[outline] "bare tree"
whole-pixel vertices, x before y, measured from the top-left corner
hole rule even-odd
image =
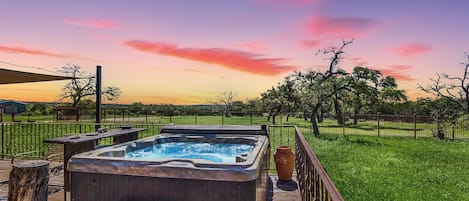
[[[222,108],[225,116],[228,117],[232,114],[231,113],[233,106],[234,99],[237,94],[236,92],[230,91],[227,91],[223,92],[217,96],[217,101],[214,103],[218,106]]]
[[[463,108],[465,113],[469,113],[469,71],[468,73],[469,67],[469,54],[465,53],[467,61],[461,63],[464,67],[464,74],[460,77],[437,73],[436,79],[429,79],[433,82],[431,84],[426,86],[418,85],[418,88],[439,98],[446,98],[455,102],[459,104]]]
[[[353,40],[347,41],[343,40],[341,46],[337,47],[330,47],[330,48],[318,51],[318,53],[322,53],[328,55],[333,55],[329,58],[330,62],[328,70],[324,72],[315,71],[311,70],[305,73],[297,72],[296,76],[298,81],[300,91],[301,99],[311,112],[311,116],[310,117],[314,135],[319,136],[320,135],[318,125],[316,118],[320,110],[329,98],[333,98],[335,94],[345,89],[348,85],[346,82],[337,84],[335,81],[341,76],[347,75],[345,71],[337,67],[343,56],[345,47],[353,42]]]
[[[87,97],[95,96],[96,90],[96,80],[94,76],[90,74],[87,74],[83,71],[82,71],[80,66],[76,65],[72,65],[68,64],[60,69],[59,72],[68,75],[73,78],[64,86],[61,93],[59,96],[60,100],[71,99],[73,107],[77,107],[78,103]],[[102,94],[106,100],[113,101],[118,99],[122,91],[118,87],[112,86],[108,86],[110,87],[106,87],[102,90]]]

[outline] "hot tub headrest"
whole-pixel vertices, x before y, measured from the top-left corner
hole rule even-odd
[[[189,134],[236,134],[257,135],[261,135],[268,136],[268,129],[267,125],[246,126],[236,125],[166,125],[161,129],[160,133],[175,133],[182,134],[180,133]]]

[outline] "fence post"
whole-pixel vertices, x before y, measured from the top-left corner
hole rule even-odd
[[[377,115],[377,124],[378,134],[377,132],[379,138],[380,136],[380,112],[378,112]]]
[[[417,131],[416,131],[417,117],[416,113],[414,111],[413,119],[414,125],[413,129],[414,127],[414,139],[416,139],[416,135]]]
[[[452,125],[452,138],[454,141],[455,137],[455,121],[453,116]]]
[[[146,118],[145,122],[147,125],[148,121],[148,110],[145,110],[145,120]]]
[[[4,124],[2,121],[1,126],[1,133],[2,131],[1,136],[2,141],[1,148],[1,156],[3,160],[4,158]],[[0,112],[2,112],[1,110]]]
[[[342,120],[343,118],[342,127],[343,135],[345,135],[345,113],[342,113]]]
[[[221,113],[222,123],[223,126],[224,124],[224,115],[225,114]]]

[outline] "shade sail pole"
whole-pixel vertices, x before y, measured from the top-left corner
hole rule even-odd
[[[102,68],[101,66],[97,66],[96,69],[96,125],[95,127],[97,131],[100,127],[101,121],[101,94],[102,88],[101,90],[102,84],[101,86],[102,80]]]

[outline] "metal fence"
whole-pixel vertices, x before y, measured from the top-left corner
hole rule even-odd
[[[1,124],[1,154],[2,158],[43,158],[56,153],[62,152],[63,148],[58,145],[54,145],[42,142],[43,140],[86,133],[95,132],[95,123],[5,123],[5,122]],[[163,125],[164,124],[134,124],[133,127],[144,128],[148,129],[139,133],[139,138],[142,138],[158,134]],[[121,124],[101,124],[101,126],[110,129],[116,128]],[[112,144],[112,138],[107,138],[100,141],[100,144]]]
[[[340,125],[341,132],[336,130],[335,133],[340,133],[344,135],[365,135],[386,136],[394,136],[411,137],[415,138],[420,137],[436,137],[437,132],[443,133],[445,139],[469,139],[469,120],[468,116],[441,121],[438,122],[430,116],[424,116],[415,114],[411,115],[382,115],[378,113],[376,114],[365,114],[355,116],[353,115],[343,115],[344,120],[344,124]],[[330,133],[331,129],[326,126],[321,128],[324,133]]]

